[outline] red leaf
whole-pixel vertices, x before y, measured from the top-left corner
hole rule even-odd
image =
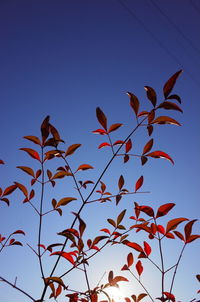
[[[197,220],[197,219],[193,220],[192,220],[187,223],[184,228],[185,233],[185,237],[186,241],[186,243],[189,238],[191,234],[193,225]]]
[[[165,233],[165,228],[161,225],[157,225],[157,231],[164,235]]]
[[[55,207],[56,207],[56,208],[60,206],[64,206],[71,202],[71,201],[78,200],[76,198],[72,197],[65,197],[63,198],[57,203]]]
[[[20,190],[22,191],[26,198],[27,197],[28,199],[28,192],[26,188],[23,184],[16,182],[15,183]]]
[[[56,251],[58,252],[51,253],[50,256],[55,255],[57,255],[63,257],[71,263],[74,264],[74,262],[73,258],[70,253],[65,252],[61,251]]]
[[[118,276],[114,277],[111,283],[112,284],[114,285],[118,283],[119,282],[124,281],[128,282],[130,281],[126,278],[122,276]]]
[[[105,142],[103,143],[101,143],[98,147],[98,149],[100,149],[106,146],[111,146],[109,143]]]
[[[109,234],[110,236],[110,232],[109,229],[105,228],[104,228],[99,231],[102,231]]]
[[[128,266],[125,264],[121,269],[123,272],[125,270],[129,270]]]
[[[179,71],[172,75],[169,79],[165,84],[163,88],[163,92],[166,99],[171,92],[176,82],[176,81],[181,73],[182,73],[183,70],[179,70]]]
[[[147,296],[147,294],[146,293],[143,293],[139,294],[139,295],[137,299],[137,302],[138,302],[143,299],[143,298]]]
[[[93,167],[91,165],[87,164],[83,164],[79,166],[77,170],[77,171],[84,170],[93,169]]]
[[[105,135],[108,133],[104,130],[102,129],[98,129],[91,132],[95,134]]]
[[[61,294],[62,290],[62,287],[59,283],[57,290],[56,288],[55,298],[56,298]]]
[[[29,148],[20,148],[20,150],[22,150],[26,152],[33,158],[39,160],[37,161],[41,161],[40,158],[40,157],[37,151],[34,150]]]
[[[175,302],[175,296],[172,294],[168,292],[163,292],[163,295],[164,293],[166,297],[170,300],[174,302]]]
[[[25,232],[22,230],[17,230],[11,234],[21,234],[25,235]]]
[[[190,243],[195,240],[199,238],[200,238],[200,235],[192,235],[187,239],[186,243]]]
[[[127,262],[129,268],[132,264],[133,264],[134,260],[133,254],[131,253],[130,252],[127,256]]]
[[[176,218],[174,219],[173,219],[169,221],[168,221],[166,229],[166,233],[170,232],[170,231],[175,229],[178,225],[184,221],[189,220],[185,218]]]
[[[109,133],[114,131],[121,127],[123,124],[119,123],[115,123],[117,124],[112,124],[109,129],[108,132]]]
[[[145,241],[144,242],[144,251],[148,257],[151,253],[151,248],[149,244]]]
[[[182,113],[184,111],[176,104],[168,101],[164,101],[164,102],[160,104],[157,108],[162,108],[168,110],[174,110],[178,111]]]
[[[167,99],[174,99],[177,100],[181,105],[181,99],[178,95],[174,94],[169,96],[168,95]]]
[[[150,123],[153,124],[171,124],[179,126],[181,126],[181,124],[177,121],[176,120],[171,118],[167,116],[161,116],[157,118]]]
[[[126,245],[136,250],[136,251],[143,252],[143,248],[138,244],[134,242],[129,242],[129,240],[126,244],[125,242]]]
[[[157,213],[156,218],[163,216],[164,216],[176,205],[173,203],[166,203],[168,204],[161,205],[158,210]]]
[[[99,122],[106,131],[107,131],[107,119],[105,115],[102,110],[98,107],[96,109],[96,115]]]
[[[141,261],[139,260],[136,264],[136,269],[139,275],[140,277],[143,271],[143,267]]]
[[[174,233],[177,237],[183,241],[185,241],[184,237],[180,232],[176,231],[174,231]]]
[[[0,164],[5,164],[3,160],[0,160]]]
[[[132,148],[132,143],[131,139],[129,139],[126,144],[125,146],[125,150],[127,154]]]
[[[153,138],[149,140],[145,146],[144,146],[142,155],[143,155],[150,151],[152,147],[154,142]]]
[[[174,164],[174,162],[172,158],[166,153],[162,151],[154,151],[145,155],[146,156],[147,156],[155,158],[164,158],[168,160],[173,164]]]
[[[127,92],[128,97],[129,95],[130,100],[130,104],[135,113],[136,117],[138,115],[139,107],[140,103],[139,105],[139,101],[138,99],[133,93],[129,92]]]
[[[124,141],[120,140],[118,140],[112,144],[114,145],[112,146],[116,145],[120,145],[124,144]]]
[[[142,175],[137,181],[135,185],[135,192],[136,192],[140,189],[143,184],[143,181],[144,179]]]
[[[143,212],[149,216],[152,217],[154,217],[154,212],[152,208],[148,206],[139,206],[139,210]]]
[[[148,99],[149,99],[154,107],[156,106],[157,99],[155,90],[151,87],[147,86],[144,86],[145,91],[146,89]]]

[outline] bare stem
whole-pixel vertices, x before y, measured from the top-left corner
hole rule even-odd
[[[36,300],[26,292],[17,286],[16,287],[16,282],[14,283],[9,282],[9,281],[4,278],[0,276],[0,280],[8,284],[19,291],[25,295],[30,299],[35,302]]]

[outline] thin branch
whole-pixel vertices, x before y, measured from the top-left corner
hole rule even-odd
[[[2,280],[4,282],[8,284],[19,291],[25,295],[30,299],[35,302],[36,300],[26,292],[17,286],[16,287],[16,283],[15,285],[16,281],[14,284],[10,282],[4,278],[0,276],[0,280]]]

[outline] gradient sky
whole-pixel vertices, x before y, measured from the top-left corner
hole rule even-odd
[[[196,0],[118,0],[56,0],[0,0],[0,91],[1,112],[0,127],[1,143],[0,158],[6,162],[1,167],[1,184],[3,188],[16,181],[26,184],[30,181],[16,166],[27,166],[36,167],[35,162],[18,148],[25,147],[35,147],[23,139],[23,135],[39,135],[40,124],[46,115],[50,115],[52,123],[59,131],[66,144],[80,143],[84,145],[71,160],[74,170],[79,164],[88,163],[97,168],[90,173],[80,174],[80,177],[91,177],[94,181],[111,156],[108,149],[97,150],[97,146],[103,141],[103,137],[91,134],[91,131],[100,128],[94,112],[98,105],[106,113],[109,123],[123,123],[125,127],[113,136],[121,140],[135,122],[125,91],[130,91],[137,95],[143,104],[148,103],[143,86],[148,85],[154,88],[162,100],[162,88],[167,79],[178,70],[184,70],[176,85],[174,92],[181,95],[184,114],[168,111],[164,115],[170,115],[181,123],[183,127],[169,126],[158,127],[153,136],[155,140],[154,150],[163,150],[173,157],[176,165],[164,160],[151,160],[142,168],[138,160],[132,158],[128,165],[123,165],[120,159],[113,164],[113,168],[104,179],[110,191],[114,192],[120,174],[124,175],[128,187],[133,189],[135,182],[142,174],[145,178],[144,191],[151,191],[151,194],[136,196],[127,199],[116,208],[111,205],[99,205],[82,214],[95,232],[107,225],[106,220],[109,216],[114,218],[125,206],[132,216],[133,200],[156,207],[163,203],[175,202],[176,206],[170,215],[170,219],[177,217],[199,218],[199,172],[200,168],[199,155],[200,144],[199,140],[200,84],[199,74],[200,64],[200,2]],[[27,237],[23,238],[24,248],[16,247],[5,250],[1,257],[1,274],[12,282],[18,276],[19,286],[32,293],[39,290],[37,259],[25,243],[37,245],[37,217],[28,205],[23,205],[20,193],[16,192],[13,196],[10,208],[0,203],[0,233],[5,235],[17,229],[25,229]],[[199,273],[199,242],[195,241],[186,250],[179,272],[175,289],[179,300],[186,302],[193,298],[199,286],[194,276]],[[124,263],[128,250],[122,255],[116,249],[114,254],[104,254],[92,263],[89,271],[94,287],[105,271],[112,269],[119,270]],[[66,228],[66,219],[73,219],[66,209],[65,222],[55,215],[47,219],[45,238],[47,245],[55,240],[55,233]],[[27,302],[26,297],[22,296],[6,285],[0,284],[0,296],[2,301]],[[63,179],[58,185],[57,197],[70,196],[70,188]],[[134,139],[136,151],[139,143],[141,149],[149,138],[141,132]],[[147,270],[150,285],[156,290],[158,279]],[[174,240],[167,251],[169,257],[177,252]],[[72,275],[73,287],[86,286]],[[51,200],[53,192],[50,188],[45,199]],[[134,292],[137,286],[132,282],[130,292]],[[199,232],[197,224],[194,231]]]

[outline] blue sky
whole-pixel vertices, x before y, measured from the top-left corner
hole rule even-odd
[[[175,162],[174,167],[166,160],[151,160],[143,168],[135,158],[127,165],[123,165],[121,159],[115,162],[105,178],[109,190],[113,192],[120,174],[124,175],[127,185],[133,188],[136,180],[143,174],[145,179],[144,190],[152,193],[128,199],[116,208],[112,204],[95,206],[83,213],[84,218],[90,221],[89,225],[97,231],[106,225],[106,218],[116,216],[125,206],[130,214],[133,208],[133,200],[158,207],[162,203],[175,202],[176,206],[170,217],[199,218],[199,117],[200,107],[199,98],[200,38],[199,34],[200,6],[198,1],[192,0],[157,1],[145,0],[136,1],[126,0],[64,1],[42,0],[38,1],[12,0],[1,0],[0,5],[0,87],[1,117],[0,121],[1,145],[0,159],[4,160],[6,164],[1,166],[1,184],[3,188],[15,181],[28,184],[27,177],[15,166],[30,166],[35,169],[35,162],[18,148],[25,147],[35,147],[23,139],[23,135],[39,135],[40,124],[46,115],[50,115],[52,124],[56,126],[68,146],[74,143],[80,143],[84,145],[71,160],[74,168],[83,163],[94,165],[96,170],[80,175],[96,179],[111,156],[109,149],[96,150],[104,138],[90,133],[99,127],[94,111],[98,105],[106,113],[109,123],[123,123],[124,127],[113,135],[116,139],[122,139],[135,122],[133,113],[130,108],[126,91],[130,91],[138,96],[142,104],[149,104],[143,87],[147,85],[153,87],[162,101],[162,86],[172,74],[180,69],[184,70],[176,85],[174,92],[181,96],[183,113],[175,112],[170,115],[181,123],[183,127],[169,126],[158,127],[153,136],[155,140],[154,149],[164,151],[170,154]],[[3,275],[12,281],[17,274],[21,286],[33,293],[40,286],[36,277],[39,273],[35,257],[27,247],[26,242],[37,245],[37,218],[30,207],[22,204],[20,192],[16,192],[13,196],[10,208],[1,203],[0,225],[2,234],[7,234],[16,229],[26,229],[27,236],[24,240],[24,248],[16,247],[5,250],[1,257],[1,269]],[[199,244],[196,240],[186,251],[178,276],[176,289],[179,299],[185,302],[192,298],[199,286],[194,276],[199,272]],[[120,268],[125,259],[116,249],[116,260],[109,253],[99,257],[100,266],[92,262],[90,274],[96,283],[105,271]],[[51,242],[56,233],[66,228],[66,222],[53,215],[47,219],[48,226],[44,233],[47,242]],[[6,302],[13,300],[23,302],[27,299],[1,283],[0,291],[2,300]],[[70,194],[70,186],[61,180],[55,193],[48,187],[46,198],[51,200],[52,195],[57,193],[57,198]],[[149,138],[141,132],[133,139],[135,151],[141,149]],[[79,288],[79,283],[72,278],[74,287]],[[167,255],[177,244],[172,242]],[[72,219],[66,208],[65,213],[67,219]],[[187,282],[188,288],[182,288],[183,282]],[[156,278],[152,282],[155,291]],[[111,266],[109,261],[108,257],[113,259]],[[195,232],[200,229],[196,225]]]

